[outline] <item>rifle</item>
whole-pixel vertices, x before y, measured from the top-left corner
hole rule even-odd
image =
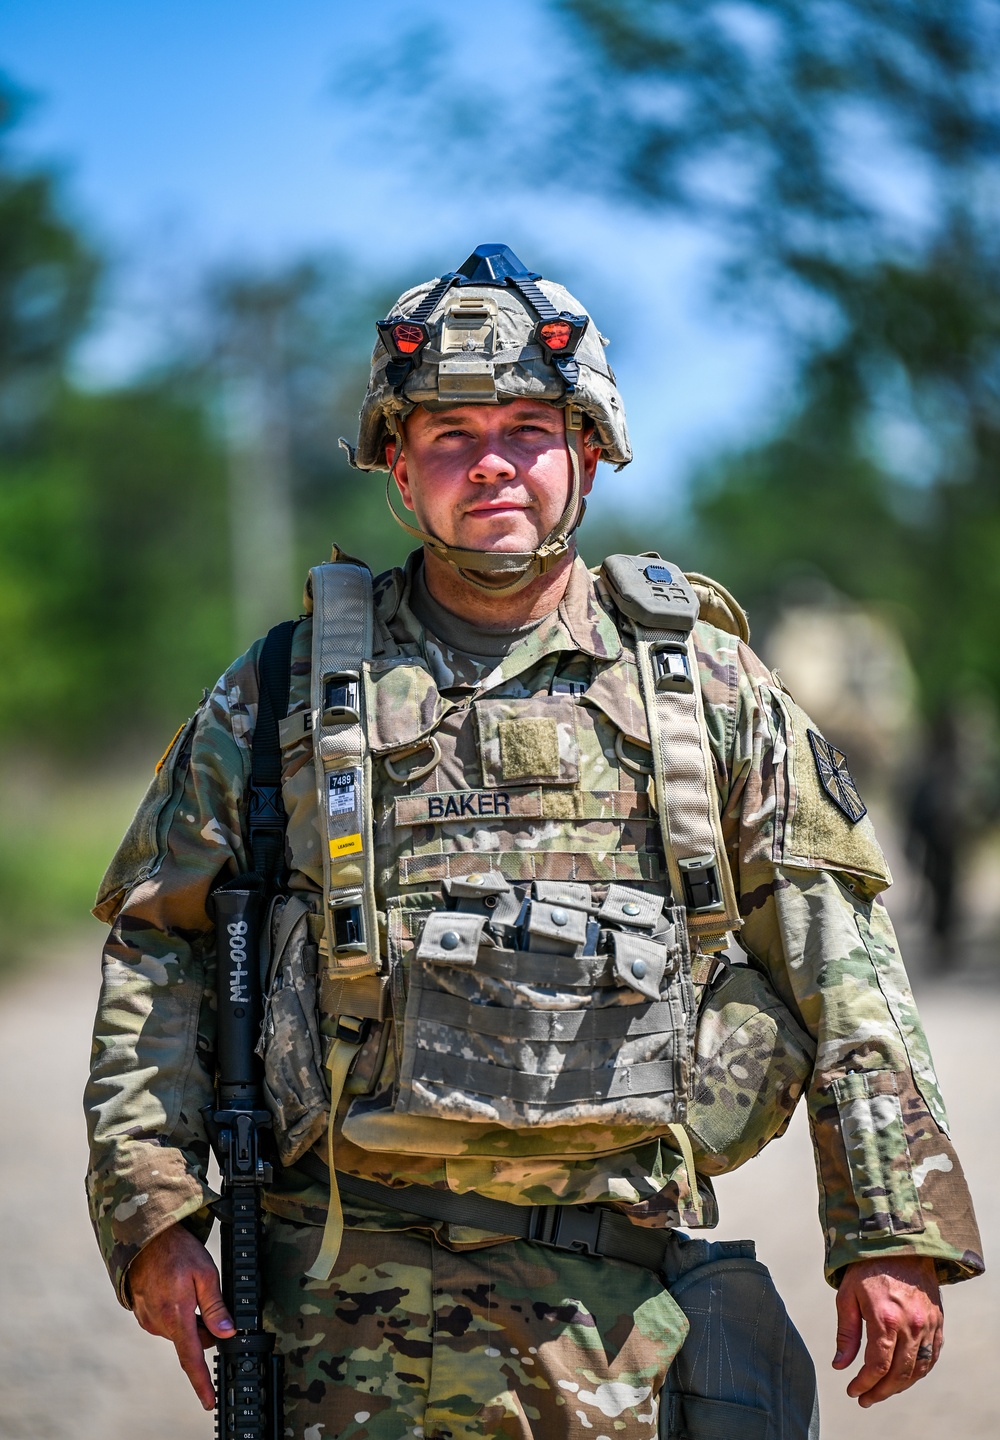
[[[271,1127],[271,1118],[263,1103],[259,1063],[254,1053],[262,1015],[262,997],[258,962],[261,890],[233,886],[214,891],[218,965],[217,1108],[205,1119],[222,1175],[222,1200],[214,1208],[222,1224],[222,1294],[237,1330],[232,1338],[218,1340],[215,1367],[217,1440],[282,1440],[282,1357],[275,1353],[275,1336],[262,1330],[263,1290],[261,1272],[262,1220],[262,1187],[273,1180],[272,1166],[262,1156],[262,1137]]]
[[[295,622],[285,622],[268,633],[259,661],[260,698],[253,742],[248,822],[251,871],[217,887],[212,894],[216,929],[217,975],[217,1106],[205,1108],[206,1127],[222,1174],[222,1199],[215,1207],[222,1234],[222,1294],[236,1328],[234,1337],[218,1340],[215,1367],[217,1440],[283,1440],[283,1358],[275,1352],[275,1337],[263,1330],[262,1238],[263,1188],[273,1180],[272,1165],[264,1158],[272,1119],[264,1104],[261,1065],[255,1053],[263,1012],[260,960],[261,920],[283,865],[285,814],[281,798],[278,723],[287,711],[291,643]]]

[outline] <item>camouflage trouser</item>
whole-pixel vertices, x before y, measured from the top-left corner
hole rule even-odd
[[[413,1436],[431,1440],[491,1436],[570,1440],[655,1440],[659,1389],[687,1330],[687,1320],[654,1274],[630,1265],[560,1252],[528,1242],[508,1242],[472,1251],[454,1252],[421,1233],[347,1230],[334,1275],[325,1283],[304,1277],[319,1244],[317,1229],[268,1216],[267,1326],[276,1332],[286,1366],[285,1435],[293,1440],[397,1440]]]

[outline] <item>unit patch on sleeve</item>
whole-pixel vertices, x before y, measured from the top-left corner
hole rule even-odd
[[[834,746],[813,729],[808,729],[807,733],[822,787],[827,795],[852,824],[857,824],[868,812],[861,798],[856,784],[848,768],[845,754]]]

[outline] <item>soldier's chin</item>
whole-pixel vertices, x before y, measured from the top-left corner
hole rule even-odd
[[[542,538],[534,527],[520,516],[493,516],[487,520],[467,519],[459,536],[452,543],[462,548],[490,553],[516,553],[532,551],[540,544]]]

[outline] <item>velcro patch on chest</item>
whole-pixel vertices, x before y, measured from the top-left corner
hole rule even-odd
[[[534,696],[521,699],[485,699],[475,703],[483,786],[487,788],[502,788],[507,785],[529,782],[544,784],[576,784],[579,776],[579,746],[576,728],[577,701],[575,697],[560,694]]]
[[[500,721],[499,728],[501,767],[504,779],[512,781],[537,777],[556,778],[560,772],[560,762],[557,725],[554,719],[538,717]]]

